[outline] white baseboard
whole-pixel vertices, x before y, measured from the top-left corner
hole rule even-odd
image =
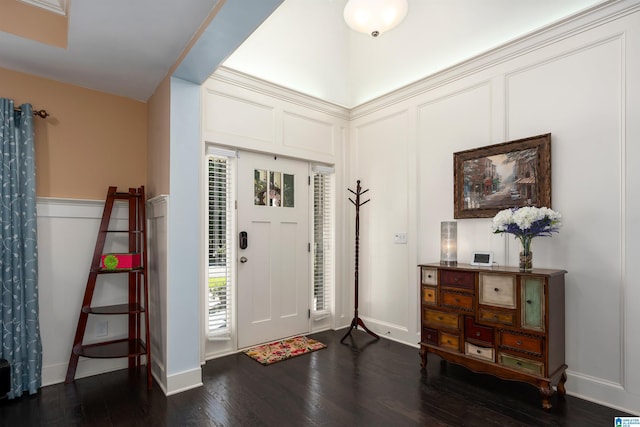
[[[631,408],[640,408],[640,396],[631,393],[626,390],[619,384],[588,376],[568,370],[567,375],[568,378],[566,384],[567,394],[579,398],[625,412],[640,416],[640,412]]]
[[[127,358],[115,359],[85,359],[81,358],[78,363],[75,378],[77,379],[128,368]],[[65,382],[68,363],[45,366],[42,369],[42,386],[46,386]]]
[[[167,376],[167,382],[166,387],[161,387],[167,396],[169,396],[198,387],[203,386],[202,377],[202,368],[198,368],[192,370],[186,371],[176,374]]]

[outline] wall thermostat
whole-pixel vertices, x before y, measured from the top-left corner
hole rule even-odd
[[[490,252],[477,251],[472,253],[472,259],[470,264],[476,266],[493,266],[493,254],[494,253]]]

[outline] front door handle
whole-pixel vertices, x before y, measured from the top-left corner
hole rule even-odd
[[[245,257],[243,255],[240,259],[241,264],[242,263],[245,263],[249,260]]]

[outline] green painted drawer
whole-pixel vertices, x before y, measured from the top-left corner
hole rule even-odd
[[[539,331],[543,331],[545,326],[544,317],[544,289],[545,279],[540,277],[521,277],[521,327]]]
[[[541,362],[531,360],[524,358],[514,356],[509,354],[503,353],[499,353],[499,363],[507,367],[529,373],[541,376],[544,374],[544,364]]]

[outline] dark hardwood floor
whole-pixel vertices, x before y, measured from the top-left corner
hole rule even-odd
[[[539,392],[530,385],[499,380],[486,375],[475,374],[459,366],[441,363],[437,356],[429,355],[428,373],[420,370],[418,349],[383,339],[376,341],[362,331],[355,331],[343,344],[339,342],[346,330],[317,333],[311,336],[329,345],[326,349],[269,366],[263,366],[241,353],[210,361],[203,369],[204,386],[166,398],[155,383],[152,391],[147,390],[144,374],[132,379],[125,370],[77,380],[71,385],[60,384],[44,387],[38,395],[0,402],[0,426],[312,426],[594,426],[612,426],[614,416],[628,415],[616,410],[569,396],[564,400],[553,399],[554,407],[549,411],[541,410]]]

